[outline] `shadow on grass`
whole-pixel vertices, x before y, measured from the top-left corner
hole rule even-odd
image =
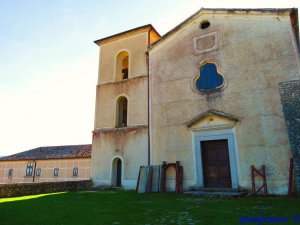
[[[77,225],[120,224],[201,224],[220,225],[224,224],[229,225],[240,224],[240,216],[290,216],[294,214],[300,213],[300,203],[299,198],[287,198],[283,197],[267,198],[236,198],[194,197],[169,193],[136,194],[135,192],[119,191],[83,191],[81,192],[74,192],[56,193],[34,196],[29,196],[21,197],[23,201],[10,201],[7,199],[0,203],[0,224],[3,225],[42,225]],[[287,224],[295,224],[293,223],[284,223]]]

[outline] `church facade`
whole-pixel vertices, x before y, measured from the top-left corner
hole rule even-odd
[[[132,189],[136,187],[140,165],[160,165],[163,161],[170,162],[180,161],[184,169],[183,184],[184,191],[194,188],[214,188],[251,189],[250,165],[258,167],[265,165],[269,193],[278,194],[287,194],[290,158],[295,156],[295,164],[297,164],[299,149],[293,150],[286,122],[286,116],[283,109],[283,95],[286,90],[280,90],[280,85],[298,81],[300,77],[299,36],[297,9],[202,9],[162,36],[150,25],[143,26],[95,41],[100,48],[99,69],[96,97],[95,119],[92,148],[92,178],[95,185],[121,186],[127,189]],[[174,186],[174,171],[169,170],[166,189],[171,190]]]

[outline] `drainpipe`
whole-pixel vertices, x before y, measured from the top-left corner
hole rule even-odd
[[[35,178],[36,166],[36,161],[34,159],[33,163],[34,163],[33,176],[33,181],[31,182],[35,182]]]
[[[149,54],[147,51],[146,55],[147,59],[147,65],[148,77],[147,94],[148,99],[147,103],[148,105],[148,115],[147,113],[148,119],[147,117],[148,123],[148,167],[150,164],[150,86],[149,69]]]
[[[149,70],[149,53],[147,50],[146,54],[147,66],[148,79],[147,90],[147,94],[148,102],[147,100],[148,108],[147,120],[148,122],[148,167],[150,164],[150,80],[149,75],[150,77]],[[152,30],[149,30],[148,33],[148,48],[150,45],[150,31]]]

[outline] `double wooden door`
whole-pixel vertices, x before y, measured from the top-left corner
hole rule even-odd
[[[229,157],[228,144],[227,140],[214,140],[212,141],[201,141],[202,157],[203,167],[204,183],[204,187],[211,188],[231,188],[231,183],[230,164]]]

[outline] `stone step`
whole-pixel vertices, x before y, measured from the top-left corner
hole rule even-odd
[[[110,190],[113,188],[109,186],[96,186],[91,189],[95,191],[101,191]]]
[[[229,190],[224,191],[220,190],[219,191],[213,190],[215,191],[197,190],[193,190],[195,191],[187,191],[182,193],[186,195],[201,196],[208,196],[225,197],[239,197],[243,196],[247,194],[247,192],[238,190],[233,191],[235,190],[227,191]]]
[[[90,190],[99,191],[114,190],[123,190],[123,188],[121,187],[107,186],[96,186],[94,187]]]
[[[193,187],[195,188],[191,188],[190,191],[197,191],[212,192],[236,192],[241,191],[240,189],[236,188],[235,189],[231,188],[209,188],[197,187]]]
[[[112,190],[123,190],[123,188],[121,187],[116,187],[112,186],[111,189]]]

